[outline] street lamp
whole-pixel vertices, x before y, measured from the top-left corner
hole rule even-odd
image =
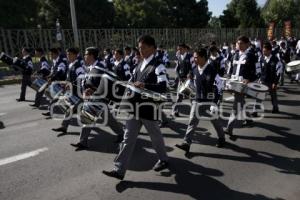
[[[60,23],[58,18],[56,21],[56,38],[58,42],[62,41],[62,37]]]
[[[74,0],[70,0],[70,10],[71,12],[72,26],[74,38],[74,45],[75,47],[79,47],[79,39],[78,34],[77,23],[76,16],[75,7]]]

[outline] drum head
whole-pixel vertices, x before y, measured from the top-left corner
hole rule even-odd
[[[45,90],[48,86],[48,82],[45,83],[39,88],[38,92],[41,92]]]
[[[300,60],[294,60],[296,61],[289,62],[287,65],[287,67],[293,67],[299,65],[300,65]]]
[[[262,84],[256,83],[248,83],[247,85],[250,89],[261,92],[267,92],[269,88],[266,86]]]

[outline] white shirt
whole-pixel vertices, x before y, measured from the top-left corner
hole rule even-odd
[[[270,60],[272,56],[271,54],[267,57],[268,56],[264,56],[265,61],[268,63]]]
[[[187,54],[187,52],[183,53],[185,54],[180,55],[182,61],[183,60],[184,60]]]
[[[124,60],[122,59],[119,61],[115,60],[114,65],[117,66]]]
[[[87,71],[91,71],[96,65],[97,63],[97,59],[93,64],[88,67],[89,70]]]
[[[33,64],[32,61],[28,61],[26,68],[28,68],[28,67],[32,69],[33,68]],[[27,55],[23,57],[24,60],[30,56],[31,55]]]
[[[298,50],[300,50],[300,39],[297,43],[296,48]]]
[[[141,73],[152,59],[153,59],[154,55],[153,53],[151,56],[150,56],[146,59],[144,59],[142,65],[140,69],[140,71]]]

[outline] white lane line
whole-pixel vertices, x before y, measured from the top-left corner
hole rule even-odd
[[[0,166],[15,162],[17,161],[26,159],[32,157],[36,156],[41,153],[48,150],[49,149],[45,147],[45,148],[38,149],[34,151],[28,152],[14,156],[2,159],[0,159]]]
[[[225,101],[229,101],[234,99],[234,96],[230,96],[232,97],[225,98]]]
[[[7,114],[8,113],[0,113],[0,116],[3,116]]]

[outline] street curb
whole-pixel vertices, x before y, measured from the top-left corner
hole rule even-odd
[[[14,84],[21,83],[22,78],[21,80],[21,78],[16,78],[18,79],[6,79],[0,80],[0,86],[3,85],[9,85]]]

